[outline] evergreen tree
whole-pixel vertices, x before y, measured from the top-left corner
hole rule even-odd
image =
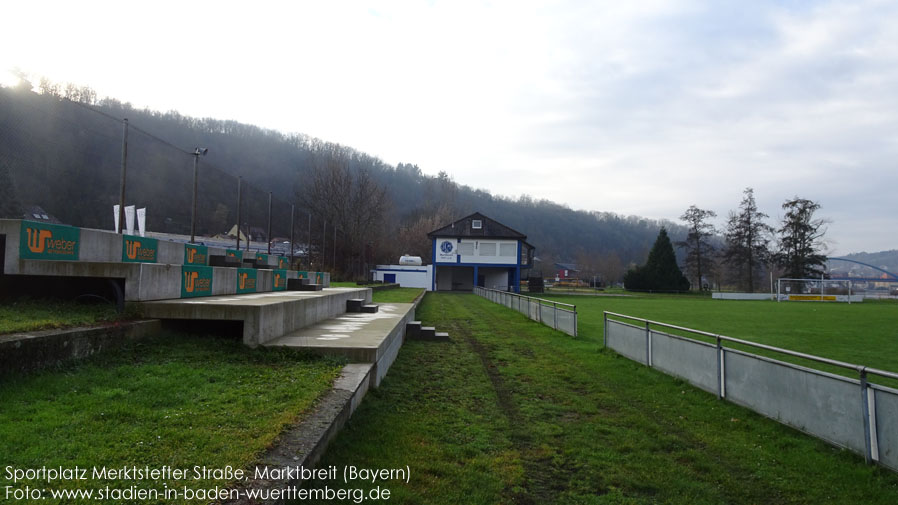
[[[779,230],[779,250],[777,256],[778,262],[785,270],[785,276],[791,278],[803,278],[818,277],[822,274],[826,256],[821,252],[825,249],[822,240],[826,230],[824,226],[826,221],[822,219],[814,219],[814,213],[821,208],[819,204],[810,200],[797,197],[787,201],[781,206],[786,212]]]
[[[672,244],[664,227],[662,227],[648,257],[646,264],[628,271],[624,278],[625,288],[632,290],[673,291],[687,291],[690,286],[688,279],[684,276],[677,264],[676,258]]]
[[[702,210],[693,205],[679,218],[687,224],[687,235],[686,240],[677,243],[677,247],[686,248],[685,268],[695,278],[695,285],[699,290],[703,289],[702,277],[709,269],[709,258],[715,249],[708,240],[715,231],[714,226],[707,222],[708,218],[716,217],[716,213],[710,210]]]
[[[726,248],[723,255],[726,262],[735,269],[740,283],[750,292],[754,291],[754,282],[763,265],[770,260],[771,254],[769,247],[770,238],[774,231],[773,227],[764,222],[768,215],[758,210],[753,194],[753,189],[749,187],[744,190],[744,196],[738,213],[730,211],[725,235],[726,241]]]

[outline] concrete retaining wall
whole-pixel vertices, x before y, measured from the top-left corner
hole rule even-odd
[[[664,333],[606,318],[605,331],[605,345],[628,358],[656,368],[721,397],[840,447],[849,449],[898,472],[898,390],[873,384],[863,387],[861,381],[741,351]]]
[[[16,373],[56,365],[65,361],[87,357],[103,350],[117,347],[126,342],[137,340],[160,333],[161,323],[157,320],[124,323],[111,326],[38,331],[0,336],[0,376],[6,373]]]

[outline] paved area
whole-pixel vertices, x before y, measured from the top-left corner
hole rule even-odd
[[[377,363],[396,338],[403,339],[406,323],[414,318],[414,304],[386,303],[379,304],[379,311],[375,313],[347,313],[292,332],[265,344],[269,346],[280,346],[304,348],[314,352],[345,355],[355,362]]]

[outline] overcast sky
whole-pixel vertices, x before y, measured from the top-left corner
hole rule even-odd
[[[898,249],[898,35],[898,1],[813,2],[809,1],[592,1],[530,2],[519,1],[181,2],[8,2],[0,8],[0,72],[16,67],[30,74],[92,87],[100,94],[150,108],[239,121],[288,132],[299,132],[356,148],[390,163],[416,163],[428,175],[446,170],[457,182],[508,196],[527,194],[584,209],[676,220],[690,204],[718,212],[718,225],[739,204],[744,187],[754,187],[759,206],[776,222],[782,201],[796,195],[818,201],[829,224],[831,254]]]

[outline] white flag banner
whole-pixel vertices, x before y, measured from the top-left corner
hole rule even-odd
[[[114,205],[114,228],[117,234],[118,233],[120,232],[120,206],[121,205],[118,204]]]
[[[127,234],[132,235],[134,234],[134,226],[135,210],[135,206],[131,205],[125,207],[125,215],[126,221],[125,225]]]
[[[145,226],[146,212],[146,208],[137,209],[137,222],[139,234],[141,237],[145,237]]]

